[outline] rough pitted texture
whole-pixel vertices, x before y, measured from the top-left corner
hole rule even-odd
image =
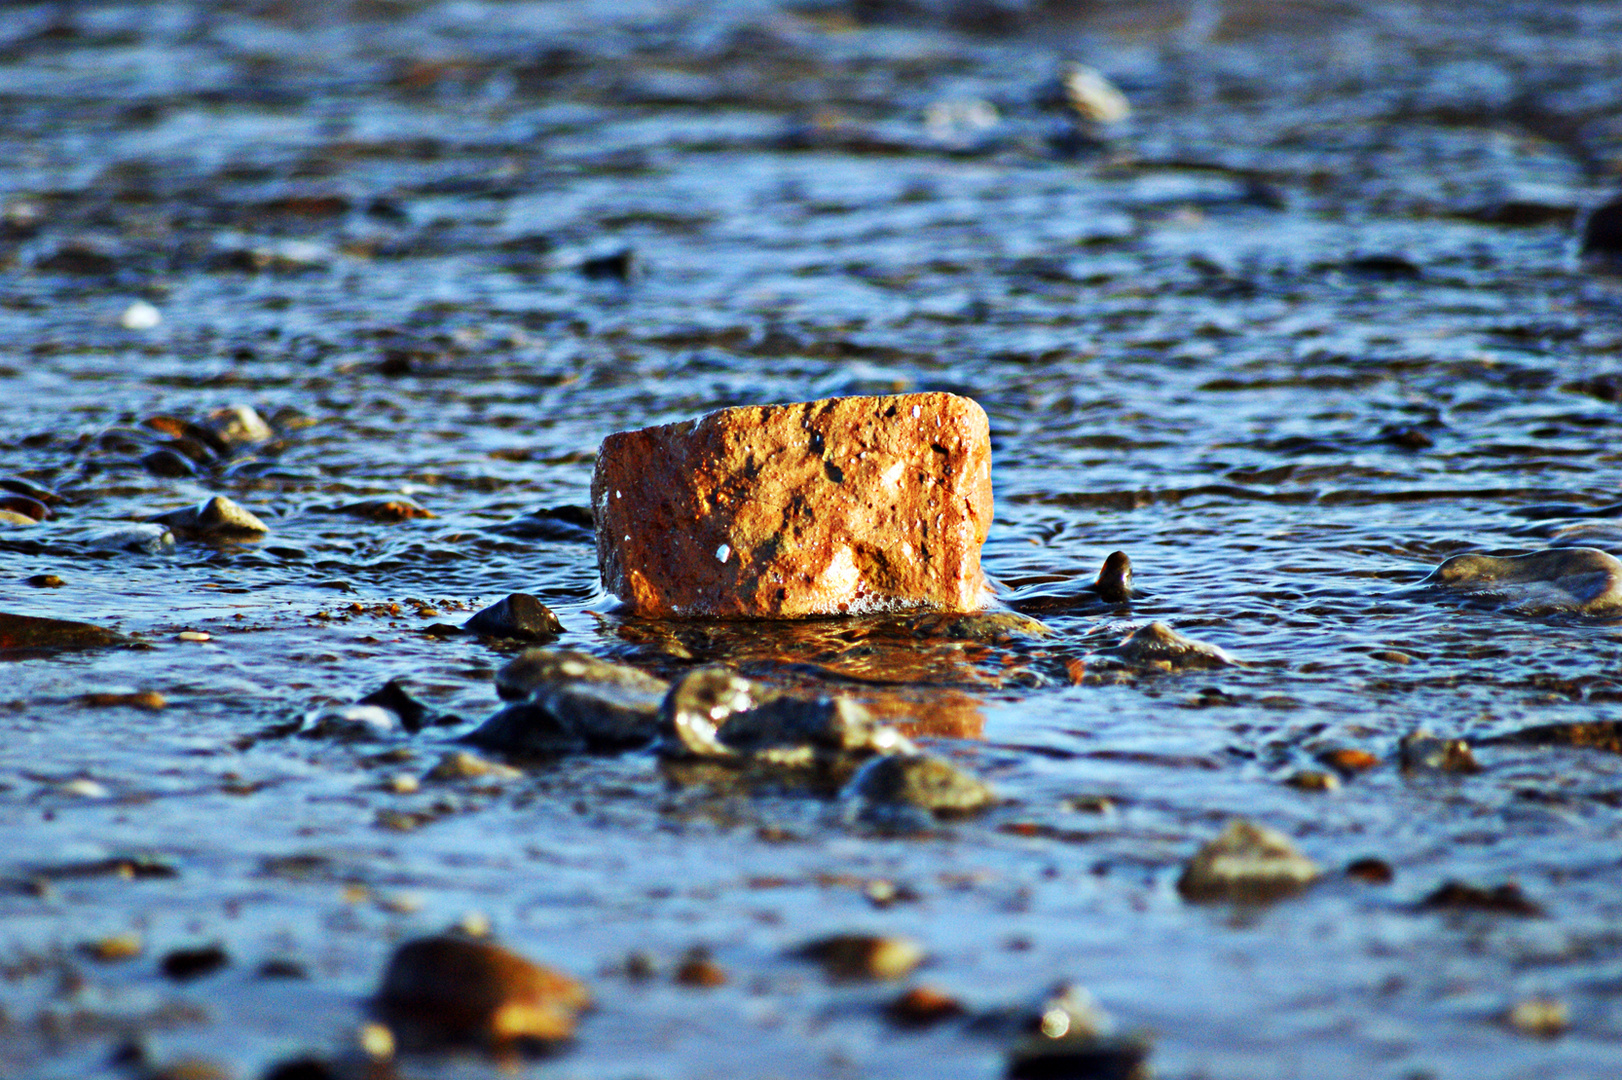
[[[603,584],[635,614],[660,617],[788,618],[920,607],[969,612],[984,607],[987,590],[979,555],[992,517],[989,436],[985,413],[971,400],[944,392],[725,409],[693,421],[610,435],[600,449],[592,489]]]

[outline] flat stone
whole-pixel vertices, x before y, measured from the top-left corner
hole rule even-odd
[[[785,618],[919,608],[974,612],[986,606],[989,595],[979,556],[993,514],[988,423],[980,406],[966,398],[939,392],[725,409],[691,421],[610,435],[599,450],[592,488],[599,565],[604,585],[633,614],[652,617]]]
[[[1531,612],[1568,612],[1603,615],[1622,611],[1622,560],[1598,548],[1570,547],[1547,549],[1509,558],[1467,553],[1446,560],[1417,585],[1421,588],[1446,591]]]
[[[580,981],[491,943],[447,934],[417,939],[400,946],[388,964],[376,1000],[377,1011],[413,1046],[472,1044],[498,1049],[519,1041],[555,1042],[572,1036],[576,1015],[590,1003],[590,993]]]
[[[1303,888],[1319,876],[1319,868],[1279,832],[1243,819],[1232,820],[1219,836],[1201,847],[1186,866],[1177,883],[1178,891],[1185,899],[1196,902],[1220,901],[1263,902],[1274,900]]]

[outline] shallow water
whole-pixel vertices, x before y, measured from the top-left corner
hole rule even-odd
[[[900,1033],[876,1010],[897,988],[833,986],[787,952],[819,933],[874,928],[916,936],[933,958],[916,977],[989,1011],[1074,979],[1126,1028],[1152,1032],[1160,1077],[1601,1077],[1622,1071],[1622,760],[1604,752],[1481,742],[1535,724],[1616,718],[1622,622],[1457,605],[1406,589],[1450,553],[1527,551],[1571,517],[1528,508],[1621,502],[1622,284],[1578,263],[1576,222],[1615,188],[1622,143],[1622,15],[1611,5],[1376,4],[778,5],[420,3],[12,6],[0,13],[0,469],[63,495],[55,520],[0,532],[0,610],[86,620],[134,635],[144,647],[0,661],[0,1072],[22,1076],[125,1075],[113,1052],[134,1038],[157,1067],[197,1056],[245,1078],[284,1058],[347,1048],[393,942],[481,912],[506,944],[589,979],[600,1001],[567,1053],[522,1067],[534,1076],[1001,1076],[1007,1040],[960,1026]],[[606,433],[737,404],[906,389],[965,392],[991,415],[997,512],[984,561],[1014,597],[1128,551],[1145,597],[1128,609],[1044,614],[1051,638],[993,645],[903,637],[882,621],[757,628],[625,623],[603,616],[590,537],[564,526],[542,540],[502,526],[535,508],[586,506],[594,448]],[[831,680],[956,737],[932,745],[996,785],[1006,804],[923,837],[876,836],[814,796],[680,785],[640,753],[528,767],[523,781],[391,791],[498,706],[489,680],[507,655],[475,640],[422,635],[519,589],[543,598],[568,628],[563,643],[667,673],[716,658],[777,681]],[[1173,888],[1182,863],[1236,813],[1281,829],[1328,872],[1314,889],[1261,911],[1187,905]],[[1234,668],[1072,686],[1066,664],[1158,618],[1245,661]],[[371,745],[276,737],[274,727],[397,678],[451,723]],[[264,541],[140,554],[96,548],[96,535],[218,493],[270,524]],[[1133,103],[1129,122],[1079,134],[1036,102],[1068,58],[1100,67]],[[275,439],[221,457],[145,424],[243,403],[270,420]],[[1548,918],[1420,910],[1418,901],[1447,880],[1520,884]],[[1396,740],[1418,726],[1476,742],[1480,774],[1405,775]],[[1329,747],[1370,750],[1381,764],[1326,793],[1283,783]],[[1566,1003],[1571,1030],[1543,1041],[1500,1022],[1508,1006],[1541,994]],[[157,970],[167,951],[211,942],[231,957],[223,972],[180,984]],[[668,974],[693,946],[707,946],[730,980],[712,991],[674,985]],[[436,515],[384,522],[330,509],[401,493]],[[993,103],[991,127],[931,127],[932,104]],[[404,1075],[494,1075],[497,1064],[457,1057],[404,1062]],[[145,948],[121,964],[88,959],[78,945],[134,930]],[[203,459],[188,476],[157,475],[141,459],[166,446]],[[86,693],[161,693],[162,711],[90,705]],[[581,273],[583,261],[629,249],[630,280]],[[161,311],[156,328],[124,330],[119,317],[139,298]],[[1391,864],[1386,886],[1340,872],[1361,856]],[[614,974],[638,950],[660,969],[649,983]],[[917,896],[880,908],[866,894],[878,880]],[[261,978],[265,961],[292,961],[304,979]]]

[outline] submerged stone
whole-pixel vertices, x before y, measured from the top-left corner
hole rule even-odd
[[[496,673],[498,695],[512,703],[464,738],[468,744],[512,754],[552,755],[588,751],[610,752],[646,746],[659,735],[659,707],[669,684],[638,670],[570,650],[528,649]]]
[[[219,539],[256,538],[270,532],[269,528],[256,516],[226,496],[213,496],[200,504],[154,516],[149,521],[167,526],[177,534],[185,537]]]
[[[541,642],[554,641],[563,631],[563,627],[553,612],[533,595],[514,592],[502,600],[478,612],[462,626],[468,632],[488,637]]]
[[[1240,902],[1267,902],[1295,892],[1309,884],[1320,875],[1319,868],[1279,832],[1243,819],[1232,820],[1219,836],[1201,847],[1185,867],[1177,883],[1178,893],[1191,902],[1233,901]]]
[[[989,435],[985,414],[975,402],[944,392],[726,409],[693,421],[610,435],[599,451],[592,487],[599,565],[604,585],[634,614],[659,617],[787,618],[917,608],[969,611],[982,609],[989,596],[979,557],[992,514]]]
[[[1091,658],[1127,667],[1167,671],[1198,670],[1234,665],[1238,662],[1220,647],[1185,636],[1156,620],[1136,631],[1117,646],[1098,650]]]
[[[1549,549],[1511,557],[1468,554],[1449,557],[1416,586],[1422,588],[1448,592],[1534,612],[1565,612],[1602,615],[1622,613],[1622,560],[1597,548],[1570,547]]]
[[[553,1043],[572,1037],[578,1013],[590,1004],[590,993],[582,982],[492,943],[451,935],[439,935],[409,941],[396,950],[385,971],[375,1002],[379,1015],[396,1030],[408,1047],[475,1045],[499,1050],[523,1042]]]

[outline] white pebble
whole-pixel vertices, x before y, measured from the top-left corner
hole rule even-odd
[[[723,543],[716,549],[716,557],[723,564],[727,562],[731,553],[731,547],[727,544]]]
[[[157,327],[162,321],[161,312],[153,305],[145,301],[138,300],[131,303],[120,316],[120,325],[127,330],[147,330]]]
[[[210,640],[211,636],[208,632],[200,631],[189,631],[181,631],[177,636],[180,641],[197,642],[205,642]]]

